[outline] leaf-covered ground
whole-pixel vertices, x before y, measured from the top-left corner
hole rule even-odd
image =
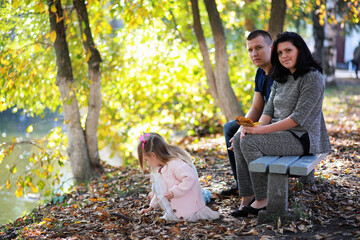
[[[0,227],[0,239],[163,239],[237,239],[241,238],[254,239],[360,239],[360,131],[360,88],[355,86],[345,87],[338,88],[327,92],[324,109],[325,116],[333,150],[316,168],[316,184],[301,186],[294,177],[290,179],[289,210],[295,218],[287,222],[274,221],[272,225],[257,225],[257,218],[233,218],[228,214],[239,206],[239,197],[223,198],[217,194],[220,190],[231,185],[233,181],[225,151],[224,140],[221,135],[198,138],[184,138],[182,144],[195,158],[202,185],[213,193],[212,201],[207,205],[221,213],[221,219],[213,221],[185,222],[171,222],[160,219],[161,212],[157,211],[141,216],[137,212],[148,205],[146,196],[150,189],[148,173],[143,174],[134,166],[117,168],[106,166],[107,173],[100,179],[92,182],[86,187],[78,187],[71,193],[53,198],[51,202],[39,207],[25,217],[17,219],[14,223]]]

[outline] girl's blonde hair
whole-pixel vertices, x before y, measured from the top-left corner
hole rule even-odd
[[[191,165],[192,158],[188,152],[180,148],[180,147],[167,144],[163,137],[156,133],[145,133],[141,137],[137,148],[138,158],[140,169],[143,170],[144,168],[144,163],[143,156],[144,154],[148,155],[152,152],[154,152],[159,160],[165,164],[169,161],[175,158],[179,158]]]

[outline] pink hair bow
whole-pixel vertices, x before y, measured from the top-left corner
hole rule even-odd
[[[142,143],[142,147],[144,150],[144,145],[146,141],[145,138],[146,137],[150,136],[151,135],[147,133],[147,135],[145,132],[143,136],[142,134],[139,138],[139,139]]]

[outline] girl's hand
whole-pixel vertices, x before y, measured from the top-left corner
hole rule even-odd
[[[153,198],[154,194],[153,192],[150,192],[147,197],[147,198],[150,202],[152,198]]]
[[[148,207],[150,208],[142,209],[140,212],[140,214],[145,214],[152,210],[154,208],[152,207]]]
[[[174,198],[174,196],[173,192],[169,191],[168,193],[164,194],[164,197],[168,199],[169,200],[173,198]]]

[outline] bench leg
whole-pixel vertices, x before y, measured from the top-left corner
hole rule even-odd
[[[267,207],[266,211],[260,211],[258,217],[258,224],[270,222],[276,220],[271,218],[282,215],[287,214],[288,210],[288,174],[285,175],[281,174],[277,174],[269,173],[268,176],[267,200]]]
[[[313,171],[308,174],[310,175],[300,177],[299,179],[299,183],[300,182],[304,184],[314,183],[315,182],[314,171],[316,170],[313,170]]]

